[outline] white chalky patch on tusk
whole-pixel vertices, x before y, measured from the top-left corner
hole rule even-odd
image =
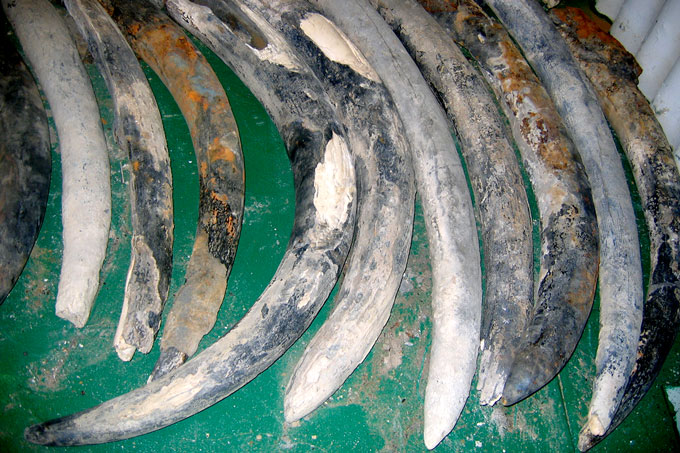
[[[347,65],[358,73],[375,82],[380,82],[380,78],[360,52],[343,32],[337,28],[334,24],[325,17],[317,13],[308,14],[301,22],[300,26],[303,31],[319,48],[329,59],[338,63]]]
[[[315,170],[314,185],[314,205],[316,209],[316,223],[335,229],[339,229],[347,219],[350,205],[355,196],[354,171],[352,159],[345,141],[342,137],[333,132],[333,138],[327,143],[323,161],[318,164]]]
[[[268,41],[266,46],[262,49],[255,48],[247,44],[249,48],[257,54],[258,58],[284,67],[294,72],[300,72],[302,66],[286,41],[278,33],[271,31],[272,27],[258,15],[254,13],[248,8],[239,5],[242,11],[255,25],[260,30],[264,30]]]

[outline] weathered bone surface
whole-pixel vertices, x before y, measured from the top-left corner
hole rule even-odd
[[[294,370],[288,386],[284,403],[284,414],[287,421],[294,421],[308,414],[335,392],[367,355],[387,321],[406,266],[413,224],[415,189],[410,156],[401,121],[389,94],[374,71],[347,37],[329,20],[305,2],[298,0],[267,1],[241,0],[241,4],[247,4],[265,17],[299,50],[300,55],[322,82],[347,130],[348,140],[355,158],[358,194],[357,224],[348,262],[345,267],[342,283],[335,298],[333,311],[309,344]]]
[[[471,65],[443,28],[416,1],[371,0],[402,41],[422,72],[441,100],[458,136],[477,204],[482,230],[486,286],[481,328],[481,340],[480,385],[484,386],[482,403],[494,403],[499,397],[515,350],[526,325],[533,302],[533,254],[530,211],[520,169],[507,128],[503,122],[494,99],[483,78]]]
[[[427,84],[401,43],[381,17],[367,2],[318,0],[312,2],[320,7],[356,45],[381,78],[390,92],[403,121],[412,152],[417,187],[422,201],[431,255],[433,282],[432,298],[433,314],[433,333],[425,407],[425,442],[428,447],[433,448],[451,429],[451,420],[456,420],[468,397],[471,380],[475,370],[479,343],[479,330],[481,314],[481,269],[479,265],[479,250],[470,197],[446,118]]]
[[[161,315],[168,293],[172,262],[173,227],[172,182],[167,146],[159,111],[145,76],[133,52],[112,20],[96,0],[68,0],[64,3],[87,43],[96,63],[106,82],[114,102],[114,133],[119,146],[128,152],[131,165],[131,220],[133,232],[131,243],[131,261],[128,272],[121,316],[114,339],[114,345],[121,360],[130,360],[136,350],[145,353],[150,351],[160,324]]]
[[[147,3],[116,0],[112,2],[112,16],[127,35],[134,51],[156,72],[172,94],[189,126],[199,171],[199,218],[193,250],[187,268],[185,282],[178,291],[165,322],[161,339],[161,352],[150,379],[159,377],[180,365],[196,352],[200,340],[214,326],[219,308],[224,297],[240,234],[244,203],[244,169],[238,130],[224,89],[202,54],[195,47],[177,24],[156,8]]]
[[[4,302],[21,274],[40,231],[47,203],[51,172],[50,141],[46,114],[34,79],[10,40],[4,27],[0,24],[0,137],[0,203],[0,305]]]
[[[506,113],[534,191],[541,221],[540,239],[541,243],[540,266],[536,291],[536,299],[528,329],[534,335],[542,337],[543,353],[556,372],[575,349],[591,309],[597,280],[598,260],[598,243],[596,218],[589,184],[578,154],[564,127],[551,99],[507,33],[498,23],[487,16],[475,2],[462,0],[455,13],[442,13],[438,17],[450,32],[475,57]],[[479,378],[480,402],[492,403],[500,398],[513,359],[505,354],[516,352],[516,348],[498,349],[485,357],[483,351]],[[498,324],[499,334],[509,335],[503,330],[513,326],[512,321],[507,320],[505,326]],[[506,317],[496,316],[490,322],[499,323]]]
[[[680,323],[680,179],[671,148],[649,104],[637,87],[637,76],[640,70],[632,56],[611,36],[601,31],[581,11],[570,8],[552,12],[552,17],[580,65],[592,83],[605,113],[617,134],[630,163],[643,208],[650,241],[650,274],[635,365],[625,380],[612,382],[606,356],[598,357],[597,375],[587,421],[580,434],[579,449],[584,451],[592,447],[613,430],[629,414],[651,386],[672,346]]]
[[[97,105],[88,76],[80,60],[75,46],[62,19],[51,4],[44,0],[13,1],[3,0],[3,7],[13,26],[50,105],[59,138],[62,170],[62,199],[63,257],[55,313],[80,328],[86,323],[99,288],[99,273],[106,252],[111,212],[108,154]]]
[[[572,57],[565,43],[547,15],[536,2],[513,2],[505,0],[486,0],[516,41],[551,96],[581,157],[590,183],[598,221],[600,253],[599,288],[600,292],[600,318],[599,355],[616,348],[618,352],[605,356],[617,359],[608,365],[619,368],[621,377],[629,375],[635,356],[642,310],[642,279],[639,243],[632,204],[620,158],[601,109],[589,83]],[[518,352],[516,362],[504,388],[504,404],[511,404],[529,395],[549,381],[560,370],[546,364],[542,352],[540,336],[535,336],[526,353]],[[601,363],[602,355],[595,360]]]
[[[222,338],[182,366],[140,388],[84,412],[30,427],[25,432],[26,439],[37,444],[66,445],[100,443],[127,438],[153,431],[190,416],[224,398],[248,382],[279,358],[307,328],[334,286],[349,250],[355,220],[356,198],[354,163],[344,137],[344,131],[319,83],[287,45],[284,39],[257,17],[237,8],[215,10],[183,0],[171,0],[166,3],[171,16],[201,39],[228,63],[263,103],[278,126],[289,154],[295,179],[296,201],[295,221],[287,250],[271,282],[246,315]]]

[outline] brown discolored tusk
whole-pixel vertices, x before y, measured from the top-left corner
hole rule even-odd
[[[224,89],[206,60],[177,24],[153,6],[139,2],[111,1],[111,14],[128,38],[134,51],[155,71],[172,94],[189,126],[199,171],[199,216],[195,242],[186,272],[185,282],[178,291],[166,319],[161,340],[160,355],[150,379],[159,377],[180,365],[196,352],[200,340],[213,327],[226,290],[227,280],[233,264],[241,228],[244,202],[244,169],[238,130]]]
[[[566,131],[551,99],[510,37],[498,22],[492,19],[473,1],[462,0],[456,12],[439,14],[438,18],[455,39],[459,40],[477,61],[505,111],[534,191],[541,221],[540,234],[540,264],[534,306],[524,327],[511,333],[503,332],[503,321],[510,327],[513,322],[500,314],[490,317],[498,336],[486,338],[480,366],[479,390],[481,404],[493,404],[500,398],[516,352],[528,338],[522,338],[526,327],[533,335],[541,337],[542,354],[555,374],[575,349],[592,307],[598,272],[598,244],[597,225],[590,187],[578,153]],[[532,370],[542,380],[546,364],[540,363]],[[495,344],[500,339],[513,342]]]
[[[601,343],[596,356],[597,373],[587,421],[581,430],[578,446],[583,452],[598,443],[624,420],[650,388],[673,344],[680,322],[680,223],[680,176],[673,157],[672,149],[647,100],[637,87],[637,77],[640,71],[633,57],[611,36],[602,32],[582,13],[572,8],[551,11],[551,16],[580,66],[591,82],[609,121],[618,136],[631,167],[643,208],[650,245],[650,267],[647,294],[642,313],[641,330],[635,332],[639,337],[634,363],[622,363],[617,349]],[[614,332],[632,330],[633,326],[619,322],[613,328]]]
[[[625,364],[634,357],[641,317],[642,297],[642,277],[639,244],[632,203],[620,157],[601,109],[589,83],[578,67],[562,38],[543,9],[536,2],[512,2],[505,0],[486,0],[515,40],[555,103],[567,129],[579,152],[590,184],[598,222],[600,259],[599,278],[600,302],[600,346],[618,343],[621,347],[617,356]],[[569,357],[547,358],[541,352],[543,341],[539,331],[529,330],[527,337],[530,345],[518,353],[504,389],[504,404],[512,404],[524,398],[543,386],[561,369]],[[630,327],[623,335],[612,326],[626,322]],[[580,336],[583,327],[574,322],[569,329],[575,330],[573,335]],[[533,371],[537,366],[545,371],[539,378]]]

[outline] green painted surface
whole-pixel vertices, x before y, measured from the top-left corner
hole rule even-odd
[[[413,242],[409,262],[392,315],[372,352],[340,390],[319,409],[296,424],[284,424],[282,411],[284,390],[294,366],[303,349],[328,314],[332,301],[326,305],[311,328],[278,362],[232,396],[189,419],[148,435],[107,445],[79,447],[73,451],[109,451],[113,450],[172,451],[422,451],[422,412],[430,337],[430,266],[421,208],[417,206]],[[86,327],[78,330],[53,314],[61,259],[60,156],[55,142],[52,186],[45,221],[28,264],[15,288],[0,309],[0,452],[58,450],[68,449],[36,447],[23,441],[22,432],[27,425],[82,410],[144,384],[159,354],[158,343],[148,356],[137,353],[130,363],[122,363],[111,346],[121,306],[129,256],[130,226],[128,196],[129,166],[126,156],[113,142],[111,101],[103,81],[93,66],[88,65],[100,106],[109,145],[113,194],[113,224],[96,305]],[[265,111],[229,69],[202,47],[223,83],[231,102],[240,130],[246,165],[246,212],[240,244],[224,303],[215,327],[200,345],[201,350],[223,335],[247,310],[270,280],[285,249],[294,214],[292,176],[283,145]],[[436,450],[441,451],[573,451],[581,423],[585,420],[594,372],[598,307],[597,302],[576,353],[558,378],[534,396],[510,408],[480,407],[474,390],[453,433]],[[174,183],[175,232],[174,263],[169,305],[183,280],[195,232],[198,196],[196,166],[188,129],[174,101],[156,76],[144,67],[160,106],[171,154]],[[619,429],[594,451],[678,451],[679,441],[663,386],[680,384],[680,347],[677,343],[661,375],[647,397]]]

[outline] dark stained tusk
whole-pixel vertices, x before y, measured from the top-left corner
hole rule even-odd
[[[62,19],[51,4],[45,0],[3,1],[3,7],[16,32],[25,53],[45,94],[54,118],[60,145],[62,173],[62,199],[63,255],[55,313],[80,328],[86,323],[99,288],[99,274],[105,255],[111,218],[111,203],[108,152],[97,105],[89,78],[81,62],[76,48]]]
[[[113,4],[112,16],[127,35],[133,49],[159,76],[170,91],[182,112],[191,132],[199,171],[199,216],[195,242],[187,269],[185,282],[179,290],[166,319],[161,340],[161,352],[150,379],[156,379],[180,365],[196,352],[200,339],[212,329],[224,297],[240,234],[244,203],[244,169],[238,130],[224,89],[204,57],[187,37],[179,26],[158,9],[147,3],[115,0]]]
[[[33,443],[51,445],[71,445],[101,443],[132,437],[156,430],[192,415],[221,400],[247,383],[274,362],[307,328],[329,294],[338,277],[349,250],[355,219],[356,192],[353,160],[345,141],[344,131],[319,83],[286,44],[285,40],[257,17],[237,8],[213,10],[184,0],[169,0],[167,4],[170,15],[200,38],[231,66],[261,100],[278,126],[289,154],[295,179],[296,199],[295,221],[287,250],[271,282],[246,315],[225,336],[180,367],[140,388],[80,413],[30,427],[25,431],[25,438]]]
[[[640,70],[633,57],[610,35],[601,31],[579,10],[570,8],[552,11],[551,15],[579,64],[592,83],[605,113],[620,141],[631,166],[643,207],[650,243],[650,273],[635,364],[627,379],[612,382],[611,369],[607,365],[609,352],[597,353],[597,375],[587,420],[580,434],[578,448],[583,451],[590,449],[620,424],[650,388],[673,344],[680,322],[680,179],[671,148],[648,102],[636,86]],[[619,329],[630,329],[629,325],[621,324]]]
[[[456,40],[460,41],[476,59],[505,111],[534,190],[541,221],[540,240],[541,244],[540,265],[533,312],[527,327],[530,335],[542,337],[542,353],[554,362],[553,368],[556,373],[575,349],[591,309],[597,280],[598,266],[598,242],[596,218],[589,184],[577,151],[566,131],[551,99],[508,34],[497,21],[490,19],[474,1],[461,0],[456,13],[441,13],[438,18]],[[515,354],[518,346],[492,350],[488,356],[482,355],[479,374],[480,400],[482,404],[494,404],[501,396],[505,382],[512,365],[512,357],[505,357],[506,353]],[[510,335],[502,331],[508,327],[498,325],[499,335]]]
[[[601,109],[589,83],[578,67],[564,41],[540,5],[534,1],[514,2],[503,0],[486,0],[515,40],[555,103],[567,129],[579,152],[590,183],[598,222],[600,258],[599,279],[600,301],[600,322],[599,349],[605,351],[616,347],[617,353],[607,353],[607,357],[612,360],[607,366],[616,367],[623,378],[629,374],[634,361],[642,312],[642,277],[639,242],[632,203],[620,157]],[[549,381],[569,357],[558,363],[541,354],[542,337],[535,335],[531,354],[518,356],[504,388],[503,404],[512,404],[529,395]],[[574,322],[571,329],[583,328]]]
[[[347,130],[349,143],[355,159],[358,192],[357,224],[350,254],[331,314],[310,342],[294,370],[287,388],[284,403],[284,417],[289,422],[297,420],[314,410],[336,391],[368,354],[388,320],[407,262],[413,224],[415,189],[410,153],[401,121],[389,94],[378,76],[358,50],[336,25],[304,1],[296,0],[269,1],[242,0],[238,1],[264,17],[297,47],[302,58],[322,82]]]
[[[401,116],[411,148],[417,187],[422,201],[431,257],[433,280],[432,300],[433,314],[433,329],[428,381],[425,398],[425,445],[431,449],[450,431],[466,402],[475,368],[479,344],[479,333],[481,313],[481,273],[478,241],[470,197],[462,168],[445,115],[417,67],[390,28],[368,2],[348,1],[316,0],[312,2],[333,20],[359,49],[387,87]]]
[[[503,369],[505,376],[498,376],[497,381],[506,376],[521,337],[528,320],[533,300],[533,252],[529,206],[520,169],[507,128],[503,122],[494,99],[483,78],[471,65],[443,28],[416,1],[371,0],[399,37],[440,99],[458,135],[480,216],[486,276],[486,289],[481,328],[481,355],[480,374]],[[496,382],[492,394],[484,396],[494,401],[481,400],[485,403],[492,403],[500,397],[503,382]]]
[[[119,146],[128,152],[131,164],[131,219],[133,234],[131,245],[131,261],[128,272],[121,316],[114,339],[114,345],[121,360],[130,360],[136,350],[145,353],[150,351],[160,324],[161,315],[168,293],[172,262],[173,226],[172,183],[167,146],[159,110],[145,76],[134,54],[111,18],[96,0],[66,0],[65,4],[83,36],[94,59],[105,80],[114,102],[114,133]]]
[[[38,236],[44,218],[48,197],[51,173],[50,140],[46,113],[34,79],[10,40],[4,27],[0,25],[0,135],[3,139],[0,143],[0,225],[0,305],[5,300],[20,276]]]

